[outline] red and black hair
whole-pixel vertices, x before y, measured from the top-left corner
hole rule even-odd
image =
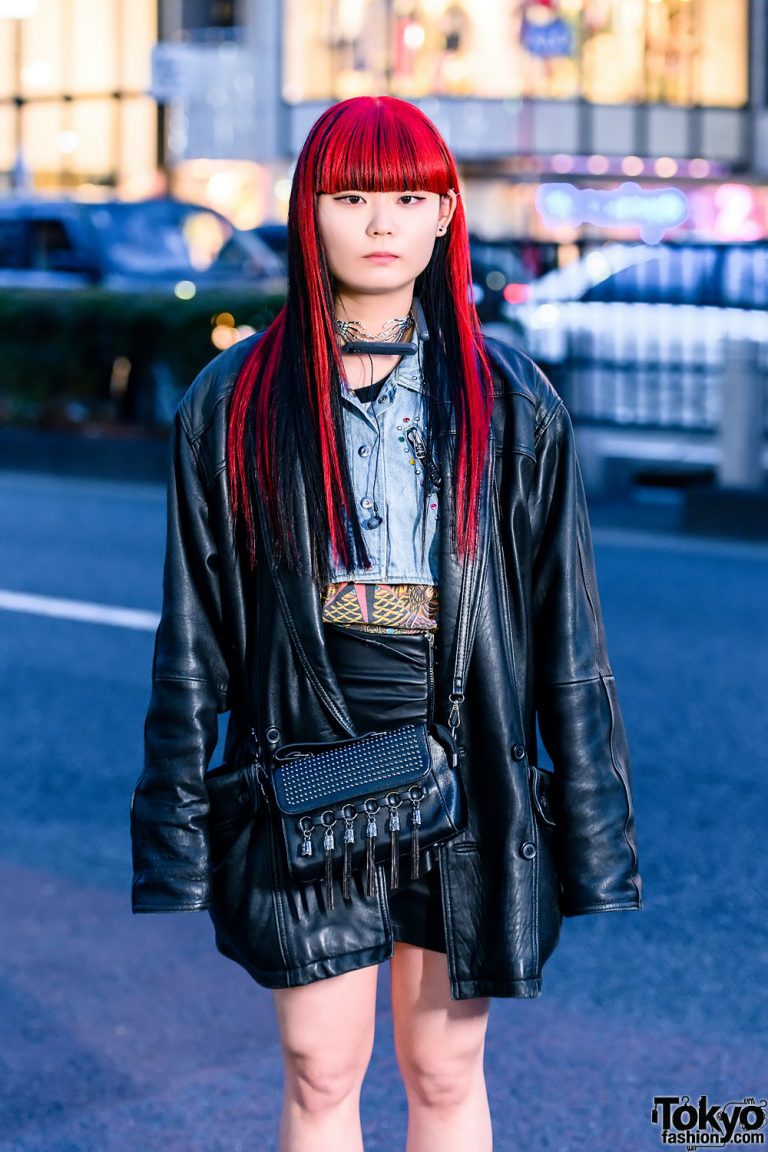
[[[295,499],[296,470],[300,467],[309,513],[313,576],[319,581],[328,579],[329,553],[346,568],[371,566],[355,506],[346,458],[339,382],[343,370],[334,327],[334,287],[320,237],[317,216],[317,195],[345,191],[459,191],[455,160],[434,124],[417,107],[393,97],[358,97],[336,104],[323,113],[311,129],[298,158],[290,198],[288,222],[288,292],[286,304],[247,357],[234,388],[229,419],[228,460],[233,509],[244,521],[252,563],[255,556],[254,482],[260,492],[276,557],[299,568]],[[469,246],[461,197],[446,235],[437,237],[430,263],[415,284],[431,334],[424,351],[431,434],[447,406],[454,412],[456,437],[453,461],[455,515],[453,543],[460,554],[471,553],[476,546],[478,498],[487,449],[492,397],[490,369],[479,337],[479,323],[472,299]]]

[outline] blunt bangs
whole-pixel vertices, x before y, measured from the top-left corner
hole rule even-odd
[[[326,121],[318,135],[314,187],[316,193],[332,194],[347,190],[378,192],[420,190],[444,194],[457,184],[453,166],[431,124],[418,109],[401,101],[392,106],[386,96],[344,102],[329,109]]]

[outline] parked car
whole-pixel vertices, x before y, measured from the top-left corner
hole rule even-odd
[[[96,286],[125,291],[174,291],[190,294],[200,288],[227,286],[256,287],[261,291],[284,291],[284,268],[279,258],[252,234],[235,229],[224,217],[211,209],[166,198],[137,202],[90,203],[59,199],[12,199],[0,201],[0,290],[28,288],[63,290]]]
[[[552,373],[577,419],[616,423],[711,430],[718,425],[726,339],[755,341],[761,371],[768,370],[768,244],[641,245],[615,244],[596,249],[569,266],[553,271],[531,285],[528,299],[518,304],[503,304],[504,313],[521,326],[524,349]]]
[[[500,330],[499,335],[515,336],[518,331],[516,317],[505,305],[517,305],[529,300],[532,282],[556,265],[556,245],[522,240],[490,240],[470,233],[470,249],[474,297],[480,320],[486,328],[490,325],[506,325],[506,332]]]
[[[286,223],[271,221],[262,224],[253,229],[251,233],[261,242],[265,244],[281,260],[283,267],[287,267],[288,232]]]

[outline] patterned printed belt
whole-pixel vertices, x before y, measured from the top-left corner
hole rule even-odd
[[[321,591],[323,622],[363,629],[376,633],[418,632],[435,631],[437,627],[438,586],[413,584],[385,584],[345,581],[328,585]]]

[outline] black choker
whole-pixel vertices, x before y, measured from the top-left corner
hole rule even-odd
[[[366,330],[360,322],[352,321],[335,321],[337,329],[345,340],[340,349],[342,353],[391,356],[417,354],[418,342],[428,340],[429,335],[423,311],[418,297],[414,297],[411,311],[406,318],[389,321],[375,338],[360,337]],[[414,338],[410,341],[379,339],[385,331],[395,331],[400,337],[412,323],[415,328]],[[347,339],[352,334],[359,336],[357,339]]]

